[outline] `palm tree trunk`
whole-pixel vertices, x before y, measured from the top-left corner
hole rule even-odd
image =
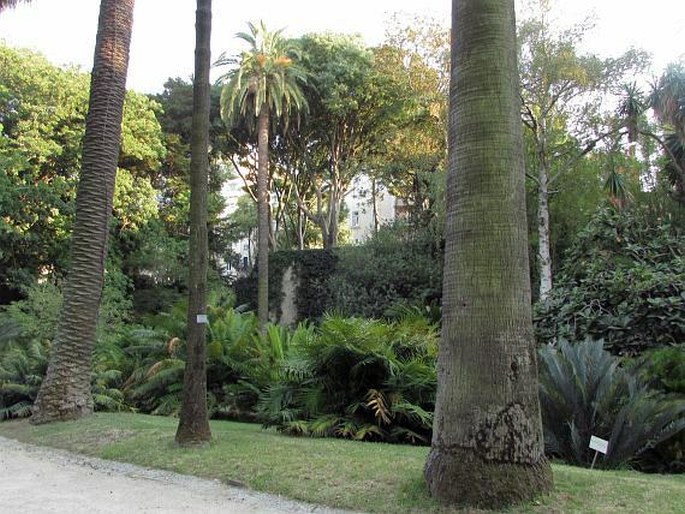
[[[65,285],[64,302],[56,338],[47,372],[36,399],[31,422],[36,424],[60,420],[75,419],[91,414],[93,410],[90,377],[98,314],[101,301],[108,244],[109,220],[111,215],[116,171],[119,154],[121,127],[133,16],[134,0],[102,0],[101,4],[90,90],[89,109],[83,143],[82,167],[76,199],[76,216],[72,238],[71,268]]]
[[[260,110],[258,118],[258,173],[257,180],[258,214],[258,315],[260,330],[265,331],[269,316],[268,291],[268,276],[270,227],[269,212],[268,179],[269,109],[268,104],[264,103]]]
[[[514,0],[453,0],[452,65],[450,100],[448,202],[443,309],[444,314],[438,363],[438,387],[432,445],[424,473],[431,493],[443,502],[495,508],[530,498],[552,487],[551,469],[544,456],[541,419],[537,391],[536,359],[532,329],[528,259],[523,150],[520,118],[515,30]]]
[[[189,247],[190,262],[189,273],[189,302],[187,324],[187,355],[184,375],[183,400],[179,423],[175,439],[178,444],[184,446],[202,445],[212,439],[208,418],[207,399],[205,321],[201,316],[206,316],[207,308],[208,231],[207,222],[209,124],[210,116],[210,74],[211,0],[197,0],[196,17],[196,38],[191,151],[191,164],[190,232]]]
[[[59,420],[74,419],[91,414],[93,409],[90,381],[92,353],[94,347],[98,312],[102,295],[109,228],[119,147],[134,4],[134,0],[102,0],[101,4],[91,84],[89,107],[83,144],[82,169],[76,198],[76,216],[72,239],[71,269],[65,286],[64,302],[57,334],[47,372],[37,396],[31,421],[37,424]]]

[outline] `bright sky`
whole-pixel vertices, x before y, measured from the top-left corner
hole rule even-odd
[[[339,3],[316,0],[250,0],[246,2],[213,0],[212,56],[213,60],[223,51],[233,54],[242,48],[234,36],[236,32],[246,30],[246,22],[263,19],[270,29],[285,27],[287,35],[296,37],[308,32],[330,31],[362,34],[369,45],[377,44],[383,40],[385,23],[393,12],[418,13],[443,18],[448,25],[451,6],[450,0],[345,0]],[[562,7],[564,23],[578,21],[590,16],[596,25],[595,31],[587,39],[587,49],[606,56],[620,54],[631,46],[641,47],[654,55],[653,73],[659,73],[666,64],[685,56],[685,10],[680,0],[557,0]],[[193,71],[195,0],[137,0],[129,71],[128,86],[141,92],[161,92],[165,79],[171,77],[189,78]],[[76,64],[89,71],[91,67],[99,5],[97,0],[32,0],[0,14],[0,38],[12,47],[27,47],[44,53],[54,64]]]

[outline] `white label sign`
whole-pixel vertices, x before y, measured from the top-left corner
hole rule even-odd
[[[595,436],[591,436],[589,447],[594,450],[606,455],[608,451],[608,441]]]
[[[208,316],[205,314],[197,314],[196,319],[196,323],[199,324],[208,324]]]

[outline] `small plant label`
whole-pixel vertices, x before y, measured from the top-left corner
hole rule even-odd
[[[208,316],[205,314],[197,314],[196,319],[196,323],[199,324],[208,324]]]
[[[606,455],[608,452],[608,441],[595,436],[591,436],[589,447],[594,450],[601,453]]]

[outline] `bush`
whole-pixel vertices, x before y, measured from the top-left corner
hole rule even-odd
[[[536,307],[536,331],[538,339],[544,343],[560,338],[578,341],[586,337],[604,340],[608,350],[617,355],[635,355],[647,349],[678,344],[685,341],[685,238],[680,227],[674,225],[666,218],[658,218],[642,209],[619,212],[609,209],[599,211],[568,253],[551,294],[547,300]]]
[[[417,306],[439,305],[442,291],[442,251],[435,246],[435,242],[430,233],[397,221],[395,225],[383,227],[376,236],[361,246],[340,248],[338,252],[339,260],[336,272],[327,282],[327,311],[343,315],[377,319],[388,317],[391,311],[401,305]]]
[[[298,281],[296,296],[298,321],[319,321],[325,313],[378,319],[391,317],[394,309],[404,306],[436,307],[440,304],[442,285],[442,250],[436,247],[435,240],[430,233],[400,221],[391,226],[383,227],[376,236],[362,245],[342,247],[330,251],[316,250],[273,252],[270,256],[269,277],[269,295],[270,311],[280,317],[281,292],[282,277],[288,267],[293,265]],[[244,304],[253,310],[256,306],[256,269],[250,276],[236,281],[234,286],[239,303]]]
[[[279,378],[263,394],[259,404],[259,411],[266,426],[275,426],[278,430],[291,434],[419,444],[429,444],[436,385],[435,360],[437,349],[435,327],[418,315],[394,324],[360,319],[328,316],[314,332],[295,346],[282,364]]]
[[[609,440],[609,453],[597,462],[600,467],[614,468],[637,462],[646,451],[673,437],[685,428],[685,402],[671,399],[654,390],[631,369],[619,367],[619,359],[603,349],[603,341],[590,341],[574,344],[561,339],[557,348],[545,347],[540,350],[540,396],[547,452],[575,465],[589,466],[594,454],[588,447],[590,436],[594,435]]]
[[[685,402],[685,348],[681,345],[677,347],[670,347],[653,350],[646,352],[637,361],[634,366],[637,373],[654,388],[662,392],[675,401]],[[639,464],[641,470],[653,472],[668,473],[685,473],[685,429],[679,435],[657,445],[643,454],[640,459]]]
[[[338,258],[336,253],[328,250],[306,250],[302,251],[280,251],[269,254],[269,310],[280,319],[280,309],[283,296],[282,287],[282,279],[287,269],[292,265],[297,281],[296,297],[297,321],[316,321],[322,317],[327,308],[326,291],[329,277],[335,274]],[[256,310],[257,302],[257,279],[258,269],[255,268],[249,276],[236,280],[233,285],[236,295],[238,304],[245,305],[247,309]]]

